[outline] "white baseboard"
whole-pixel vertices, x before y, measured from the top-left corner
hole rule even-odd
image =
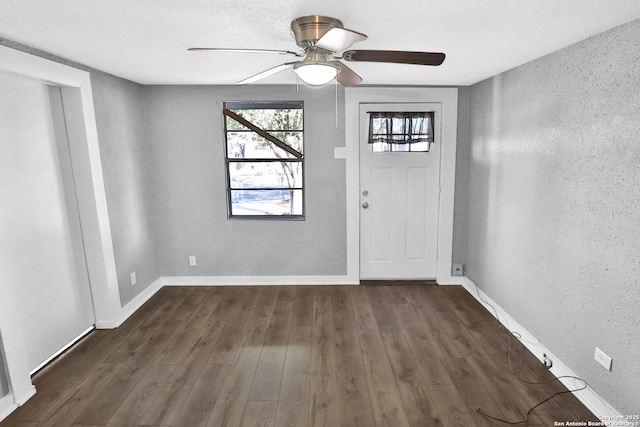
[[[163,287],[163,283],[162,278],[158,278],[149,286],[122,308],[117,318],[109,322],[96,322],[96,329],[113,329],[118,327],[123,323],[145,303]]]
[[[348,275],[341,276],[338,275],[334,276],[166,276],[161,278],[163,286],[233,286],[288,285],[352,285],[359,284],[359,282],[354,282]]]
[[[583,383],[574,379],[568,378],[559,378],[565,376],[578,377],[575,373],[537,339],[531,334],[510,315],[476,286],[474,282],[466,277],[463,277],[463,287],[493,315],[504,325],[507,330],[520,334],[522,344],[542,362],[543,354],[547,354],[553,361],[553,366],[550,370],[552,374],[558,378],[569,389],[574,389],[582,387]],[[574,392],[573,393],[593,414],[601,419],[608,426],[613,424],[605,420],[621,420],[621,414],[607,402],[593,389],[588,384],[586,389]]]
[[[11,413],[17,408],[17,404],[14,401],[13,396],[10,392],[9,394],[1,398],[0,399],[0,423]]]
[[[104,321],[96,323],[96,329],[113,329],[118,327],[156,293],[164,286],[243,286],[276,285],[345,285],[358,284],[346,276],[169,276],[161,277],[156,280],[148,287],[125,306],[121,310],[117,318],[112,321]]]
[[[160,277],[121,309],[116,319],[109,321],[96,322],[96,329],[115,329],[123,323],[164,286],[247,286],[270,285],[347,285],[358,284],[346,276],[180,276]],[[11,393],[0,399],[0,422],[37,392],[33,386],[23,395],[17,398]]]
[[[1,422],[20,406],[24,404],[32,397],[36,394],[36,388],[32,386],[28,389],[26,393],[16,398],[11,392],[5,396],[0,399],[0,422]]]
[[[14,396],[15,401],[17,406],[21,406],[25,404],[28,400],[36,394],[36,390],[35,386],[33,386],[27,390],[27,392],[17,398]]]
[[[40,364],[30,371],[30,375],[34,375],[38,371],[55,359],[74,345],[81,340],[92,331],[95,329],[93,325],[82,332],[68,343]]]
[[[436,280],[438,284],[438,285],[442,286],[459,285],[463,285],[464,276],[459,276],[447,275],[449,276],[440,277]]]

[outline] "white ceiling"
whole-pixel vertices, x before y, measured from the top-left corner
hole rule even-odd
[[[379,49],[445,52],[448,56],[441,67],[393,64],[347,63],[351,68],[362,76],[366,85],[469,85],[624,23],[640,17],[640,1],[636,0],[332,0],[254,0],[250,1],[194,0],[1,0],[0,5],[0,36],[142,84],[232,84],[244,78],[292,59],[278,54],[251,53],[187,52],[187,47],[216,47],[296,50],[295,43],[290,33],[290,21],[297,17],[316,14],[334,17],[343,21],[344,27],[367,34],[368,40],[354,45],[353,49]],[[287,70],[261,81],[265,84],[296,83],[294,71]]]

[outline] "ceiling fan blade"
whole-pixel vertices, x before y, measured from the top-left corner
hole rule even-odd
[[[209,48],[193,47],[188,49],[188,51],[215,51],[222,52],[245,53],[277,53],[283,55],[294,55],[302,58],[305,54],[291,51],[282,50],[262,49],[255,49],[233,48]]]
[[[297,62],[288,62],[290,63],[285,63],[272,68],[266,70],[238,82],[237,85],[241,85],[254,83],[286,69],[291,67]]]
[[[443,63],[445,57],[445,53],[418,52],[406,51],[373,50],[350,50],[343,53],[342,60],[350,61],[378,62],[412,64],[437,66]]]
[[[338,82],[344,86],[353,86],[362,82],[362,78],[351,69],[344,64],[338,61],[334,61],[339,64],[340,70],[341,70],[336,77]]]
[[[333,52],[340,52],[350,47],[355,43],[367,39],[366,35],[361,33],[346,29],[336,27],[331,29],[318,40],[315,45],[323,49]]]

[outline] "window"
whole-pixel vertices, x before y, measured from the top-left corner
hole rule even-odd
[[[225,129],[225,144],[228,198],[228,216],[235,218],[263,218],[304,219],[304,202],[303,179],[304,174],[303,137],[303,101],[292,102],[225,102],[224,107]]]
[[[434,118],[434,112],[369,112],[370,117],[368,142],[371,144],[373,152],[428,152],[431,144],[434,140],[433,122]]]

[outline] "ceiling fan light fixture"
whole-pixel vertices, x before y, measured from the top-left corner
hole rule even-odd
[[[299,77],[306,83],[310,85],[317,86],[325,85],[335,79],[340,70],[337,65],[326,62],[309,62],[303,61],[294,65],[294,70]]]

